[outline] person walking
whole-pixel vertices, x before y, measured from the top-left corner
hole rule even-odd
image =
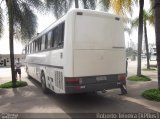
[[[21,82],[21,67],[22,65],[19,58],[17,58],[17,61],[15,63],[15,68],[16,78],[17,80],[17,73],[19,75],[19,79]]]

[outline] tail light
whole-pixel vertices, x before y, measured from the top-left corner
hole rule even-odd
[[[80,84],[80,78],[74,77],[65,77],[65,80],[66,84]]]
[[[121,80],[126,80],[126,74],[121,74],[119,75],[118,76],[118,80],[123,81]]]

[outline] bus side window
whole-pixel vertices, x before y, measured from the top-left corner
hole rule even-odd
[[[41,36],[38,40],[38,51],[41,51],[42,43],[42,38]]]
[[[64,24],[66,23],[63,23],[59,25],[59,33],[58,31],[59,38],[58,47],[63,47],[64,41]]]
[[[36,39],[35,44],[35,52],[39,51],[38,50],[38,41]]]
[[[54,42],[53,47],[56,48],[58,47],[59,39],[59,27],[58,26],[52,31],[54,31],[54,35],[53,38]]]
[[[29,44],[27,49],[28,49],[27,51],[29,55],[29,46]]]
[[[45,34],[45,39],[44,44],[45,42],[44,46],[44,49],[47,49],[48,47],[48,34]]]
[[[35,41],[33,41],[33,54],[35,51]]]
[[[45,48],[45,37],[47,36],[43,35],[42,37],[42,41],[41,50],[44,50]]]
[[[48,34],[48,49],[51,48],[51,42],[52,36],[52,32],[51,30]]]
[[[30,53],[32,53],[32,43],[30,43]]]
[[[25,45],[25,54],[27,54],[27,47]]]

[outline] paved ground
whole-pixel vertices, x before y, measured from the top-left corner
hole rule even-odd
[[[68,117],[72,117],[74,116],[70,113],[90,113],[107,112],[105,113],[112,112],[121,112],[119,113],[128,112],[160,112],[160,103],[158,102],[149,101],[141,97],[141,94],[144,90],[157,87],[156,72],[156,71],[145,73],[154,78],[154,80],[149,82],[132,82],[128,81],[128,90],[129,94],[125,96],[119,96],[120,91],[118,90],[112,90],[105,93],[98,92],[97,94],[88,94],[66,95],[57,95],[53,93],[46,95],[42,93],[41,88],[39,83],[32,79],[27,79],[24,71],[23,69],[23,74],[22,79],[28,82],[29,85],[26,87],[14,89],[0,89],[0,111],[1,113],[12,112],[17,113],[15,112],[24,113],[64,113],[60,115],[57,116]],[[10,80],[10,69],[8,68],[0,68],[0,84],[2,83]],[[134,65],[135,67],[136,62],[129,62],[129,75],[133,74],[134,70],[135,70]],[[53,116],[48,114],[49,115],[44,115],[46,116]],[[45,116],[41,115],[41,117]]]

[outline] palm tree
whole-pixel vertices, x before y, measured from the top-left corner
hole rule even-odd
[[[148,45],[148,41],[147,28],[147,21],[151,24],[153,25],[154,23],[152,19],[153,19],[153,14],[144,10],[143,11],[143,19],[144,33],[145,43],[146,49],[147,63],[147,69],[150,69],[150,66],[149,61],[150,57]],[[137,17],[133,20],[132,21],[132,28],[137,27],[138,27],[139,21],[139,17]]]
[[[143,31],[143,14],[144,0],[139,0],[139,4],[140,8],[139,13],[139,19],[138,34],[138,56],[137,71],[137,76],[141,76],[141,59],[142,45]]]
[[[54,14],[57,19],[59,18],[68,12],[68,11],[71,7],[74,1],[75,5],[75,8],[79,8],[79,1],[81,2],[85,10],[86,9],[95,9],[96,7],[97,0],[80,0],[82,1],[78,0],[45,0],[46,4],[50,11],[53,11]]]
[[[158,88],[160,91],[160,33],[159,35],[160,31],[160,12],[159,14],[160,8],[160,1],[159,0],[155,0],[154,6],[155,10],[155,28],[156,40],[157,54],[157,59],[158,73]]]
[[[32,37],[36,31],[37,22],[36,21],[37,19],[34,13],[32,8],[42,9],[43,4],[42,3],[40,0],[24,0],[26,1],[18,0],[5,0],[7,10],[8,14],[9,26],[9,37],[10,55],[11,66],[12,80],[13,86],[15,86],[16,79],[15,79],[14,62],[14,42],[13,44],[14,36],[14,31],[18,30],[20,32],[23,39],[28,39]],[[2,20],[3,12],[1,8],[0,9],[0,34],[3,30],[2,25],[3,24]]]

